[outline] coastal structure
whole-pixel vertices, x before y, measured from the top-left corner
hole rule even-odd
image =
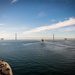
[[[17,32],[15,35],[15,40],[17,40]]]
[[[54,33],[53,35],[53,41],[54,39]]]

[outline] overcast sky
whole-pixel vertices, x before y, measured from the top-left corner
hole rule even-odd
[[[75,38],[75,0],[0,0],[0,38],[4,38],[9,39],[14,38],[16,32],[17,34],[19,39],[23,39],[27,37],[33,38],[35,37],[39,37],[43,38],[48,37],[52,37],[52,34],[56,34],[54,35],[59,38],[64,37],[71,38]]]

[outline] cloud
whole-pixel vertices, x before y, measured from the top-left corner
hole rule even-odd
[[[14,3],[18,1],[19,0],[12,0],[11,3]]]
[[[75,31],[75,27],[68,27],[70,28],[66,28],[66,31]]]
[[[27,31],[24,32],[24,34],[28,34],[33,33],[40,32],[48,30],[51,30],[63,27],[68,26],[74,25],[75,23],[75,18],[71,18],[71,16],[69,19],[62,22],[61,21],[55,24],[50,25],[46,26],[38,27],[34,29]]]
[[[46,16],[46,13],[42,11],[42,12],[39,13],[37,17],[39,18],[42,17]]]
[[[67,32],[71,31],[75,31],[75,26],[71,26],[67,27],[58,29],[59,32],[63,32],[67,31]]]
[[[0,26],[6,25],[1,23],[0,22]]]
[[[4,15],[1,16],[4,18],[6,18],[6,16]]]
[[[25,27],[15,27],[10,30],[24,30],[28,28]]]
[[[49,21],[53,22],[56,20],[53,19]]]

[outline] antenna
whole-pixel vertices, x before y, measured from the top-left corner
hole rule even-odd
[[[15,35],[15,40],[17,40],[17,32]]]

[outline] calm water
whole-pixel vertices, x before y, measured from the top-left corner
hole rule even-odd
[[[14,75],[75,75],[75,41],[73,40],[66,41],[62,40],[58,41],[58,40],[56,41],[44,41],[43,43],[39,41],[0,41],[0,60],[4,60],[8,62],[11,65],[13,72]]]

